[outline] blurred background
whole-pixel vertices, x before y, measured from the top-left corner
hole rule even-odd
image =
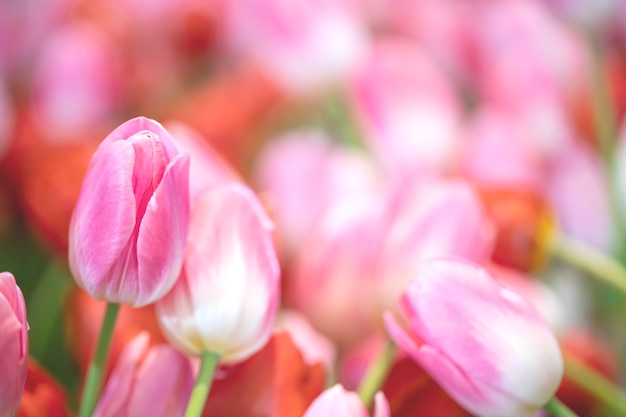
[[[563,336],[576,329],[585,354],[610,378],[622,382],[626,368],[626,303],[623,295],[552,258],[559,255],[549,236],[564,235],[626,262],[626,141],[622,128],[626,99],[626,2],[619,0],[5,0],[0,3],[0,269],[13,272],[27,299],[32,355],[67,388],[70,402],[75,400],[82,365],[89,354],[100,319],[74,285],[67,268],[67,236],[70,216],[91,156],[100,141],[119,124],[140,114],[157,120],[186,140],[180,146],[191,150],[193,165],[211,164],[220,157],[258,193],[277,225],[276,242],[282,263],[284,304],[303,313],[343,354],[369,334],[360,317],[347,329],[329,324],[348,307],[352,286],[318,282],[310,276],[343,282],[338,276],[361,273],[353,265],[374,263],[380,275],[409,273],[414,259],[442,253],[477,253],[476,260],[545,280],[561,302],[555,321]],[[437,200],[430,188],[433,181],[461,181],[480,201],[479,213],[491,223],[471,229],[474,213],[455,200]],[[145,317],[128,319],[129,334],[156,324],[149,310]],[[444,201],[441,218],[422,215],[432,201]],[[466,236],[490,233],[496,238],[484,248]],[[423,237],[435,223],[429,239],[407,237],[410,230]],[[417,232],[413,216],[422,216]],[[601,415],[590,408],[585,415]]]

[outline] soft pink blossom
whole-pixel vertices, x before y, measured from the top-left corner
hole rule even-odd
[[[99,128],[112,120],[120,109],[123,89],[122,78],[121,57],[119,53],[104,35],[93,28],[85,25],[75,24],[63,27],[48,36],[36,63],[33,83],[34,105],[41,131],[45,134],[46,139],[57,142],[66,141],[74,135],[87,129]]]
[[[227,40],[235,50],[252,57],[263,66],[276,81],[290,91],[297,93],[307,93],[339,81],[348,74],[364,53],[367,43],[367,33],[365,22],[353,0],[225,0],[225,20]]]
[[[197,355],[209,351],[219,354],[223,363],[235,363],[244,360],[262,348],[270,337],[279,303],[279,266],[273,246],[271,232],[273,225],[253,193],[243,185],[232,183],[207,189],[193,200],[188,243],[182,272],[176,284],[168,294],[157,303],[157,314],[162,330],[170,342],[187,354]]]
[[[601,250],[610,251],[613,243],[614,232],[611,216],[609,194],[609,189],[600,157],[593,149],[582,142],[574,142],[556,155],[552,162],[549,170],[544,178],[546,192],[556,215],[557,222],[562,231]]]
[[[493,277],[476,265],[460,261],[432,260],[421,265],[413,281],[407,288],[401,300],[407,322],[406,330],[388,313],[385,318],[389,334],[401,349],[411,356],[450,395],[471,413],[485,417],[532,416],[554,395],[563,375],[563,362],[558,342],[543,319],[531,304],[517,294],[500,285]]]
[[[194,384],[194,367],[189,359],[175,349],[168,345],[160,345],[149,348],[149,337],[147,333],[141,333],[128,343],[118,360],[116,365],[109,378],[94,413],[94,417],[118,417],[147,415],[157,417],[172,417],[183,416]]]
[[[343,201],[374,193],[379,182],[373,162],[362,152],[335,145],[327,135],[317,130],[300,130],[278,137],[265,147],[259,157],[256,173],[258,188],[266,197],[278,224],[278,230],[285,246],[290,250],[298,248],[304,239],[310,227],[329,205],[339,204]]]
[[[375,195],[368,196],[364,195],[329,206],[313,224],[306,236],[294,262],[293,272],[288,283],[290,303],[302,312],[311,322],[316,329],[339,344],[345,346],[358,342],[372,333],[373,329],[370,321],[364,315],[364,300],[362,296],[367,284],[368,258],[378,244],[372,235],[373,222],[381,205],[380,199]]]
[[[154,302],[165,294],[173,285],[181,270],[187,234],[189,218],[188,172],[189,156],[179,152],[170,134],[158,122],[140,117],[124,123],[106,137],[93,156],[70,224],[69,247],[69,259],[71,270],[78,285],[96,299],[128,304],[138,307]]]
[[[450,168],[457,143],[461,109],[457,96],[449,81],[432,60],[414,45],[400,39],[388,38],[380,41],[372,48],[366,60],[359,67],[351,82],[352,100],[367,142],[392,172],[409,173],[413,171],[445,171]]]
[[[342,386],[337,384],[323,392],[316,398],[306,411],[303,417],[369,417],[369,414],[358,395],[355,393],[346,391]],[[389,405],[383,393],[380,392],[375,395],[375,403],[373,417],[390,417],[390,412]]]
[[[386,205],[377,223],[382,229],[371,238],[381,243],[370,271],[373,276],[370,288],[368,307],[370,318],[380,318],[385,310],[395,310],[398,298],[413,278],[418,265],[422,262],[433,258],[448,257],[464,258],[479,263],[486,262],[491,255],[494,242],[494,230],[486,216],[481,202],[475,191],[468,183],[458,180],[428,180],[411,183],[401,182],[391,192]]]
[[[3,271],[0,275],[0,376],[0,416],[14,416],[19,406],[26,379],[28,355],[28,325],[26,317],[26,307],[22,293],[11,273]]]

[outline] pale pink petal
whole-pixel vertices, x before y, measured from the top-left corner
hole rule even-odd
[[[186,357],[168,345],[161,345],[152,348],[136,373],[132,395],[126,413],[130,416],[148,415],[152,417],[178,417],[183,416],[193,387],[195,377],[190,360]]]
[[[94,412],[94,417],[122,417],[128,405],[131,395],[136,372],[140,364],[141,359],[145,353],[149,342],[149,337],[148,333],[142,332],[130,341],[120,356],[101,396]]]
[[[368,413],[360,399],[355,393],[346,391],[341,385],[337,384],[325,391],[316,398],[306,411],[303,417],[367,417]]]
[[[375,396],[374,401],[375,402],[374,407],[374,412],[373,417],[390,417],[391,413],[390,409],[389,404],[385,396],[382,392],[378,392]]]

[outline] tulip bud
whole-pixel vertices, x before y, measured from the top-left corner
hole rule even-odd
[[[169,417],[183,416],[194,382],[194,373],[191,361],[179,352],[168,345],[162,345],[149,347],[149,337],[147,333],[141,333],[128,344],[120,357],[114,370],[109,379],[93,417],[105,417],[143,415]]]
[[[156,306],[159,323],[168,340],[187,354],[197,355],[209,351],[219,354],[223,363],[235,363],[247,358],[264,346],[270,336],[279,301],[279,268],[270,233],[273,226],[254,195],[245,186],[235,183],[208,189],[193,201],[189,239],[182,272],[174,287]]]
[[[26,309],[24,299],[21,291],[17,285],[12,274],[8,272],[1,272],[0,277],[0,399],[0,416],[12,416],[16,414],[25,385],[28,355],[28,325],[26,319]]]
[[[503,287],[485,271],[474,265],[460,261],[434,260],[422,264],[415,278],[401,298],[409,323],[406,332],[388,313],[385,318],[388,332],[401,349],[408,354],[461,405],[473,414],[483,417],[531,417],[554,395],[563,375],[563,362],[558,342],[538,312],[519,295]]]
[[[368,413],[358,395],[352,392],[347,391],[340,385],[338,384],[328,389],[318,396],[308,408],[303,417],[368,417]],[[375,398],[375,409],[373,417],[389,417],[390,413],[389,406],[383,393],[378,393]]]
[[[138,307],[149,304],[160,298],[171,288],[180,272],[187,235],[189,214],[188,155],[179,153],[170,134],[157,122],[141,117],[124,123],[107,136],[93,155],[70,225],[69,259],[71,270],[78,285],[96,299],[128,304]]]

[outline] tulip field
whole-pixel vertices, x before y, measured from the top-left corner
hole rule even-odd
[[[626,417],[626,0],[181,0],[9,0],[0,3],[0,417]]]

